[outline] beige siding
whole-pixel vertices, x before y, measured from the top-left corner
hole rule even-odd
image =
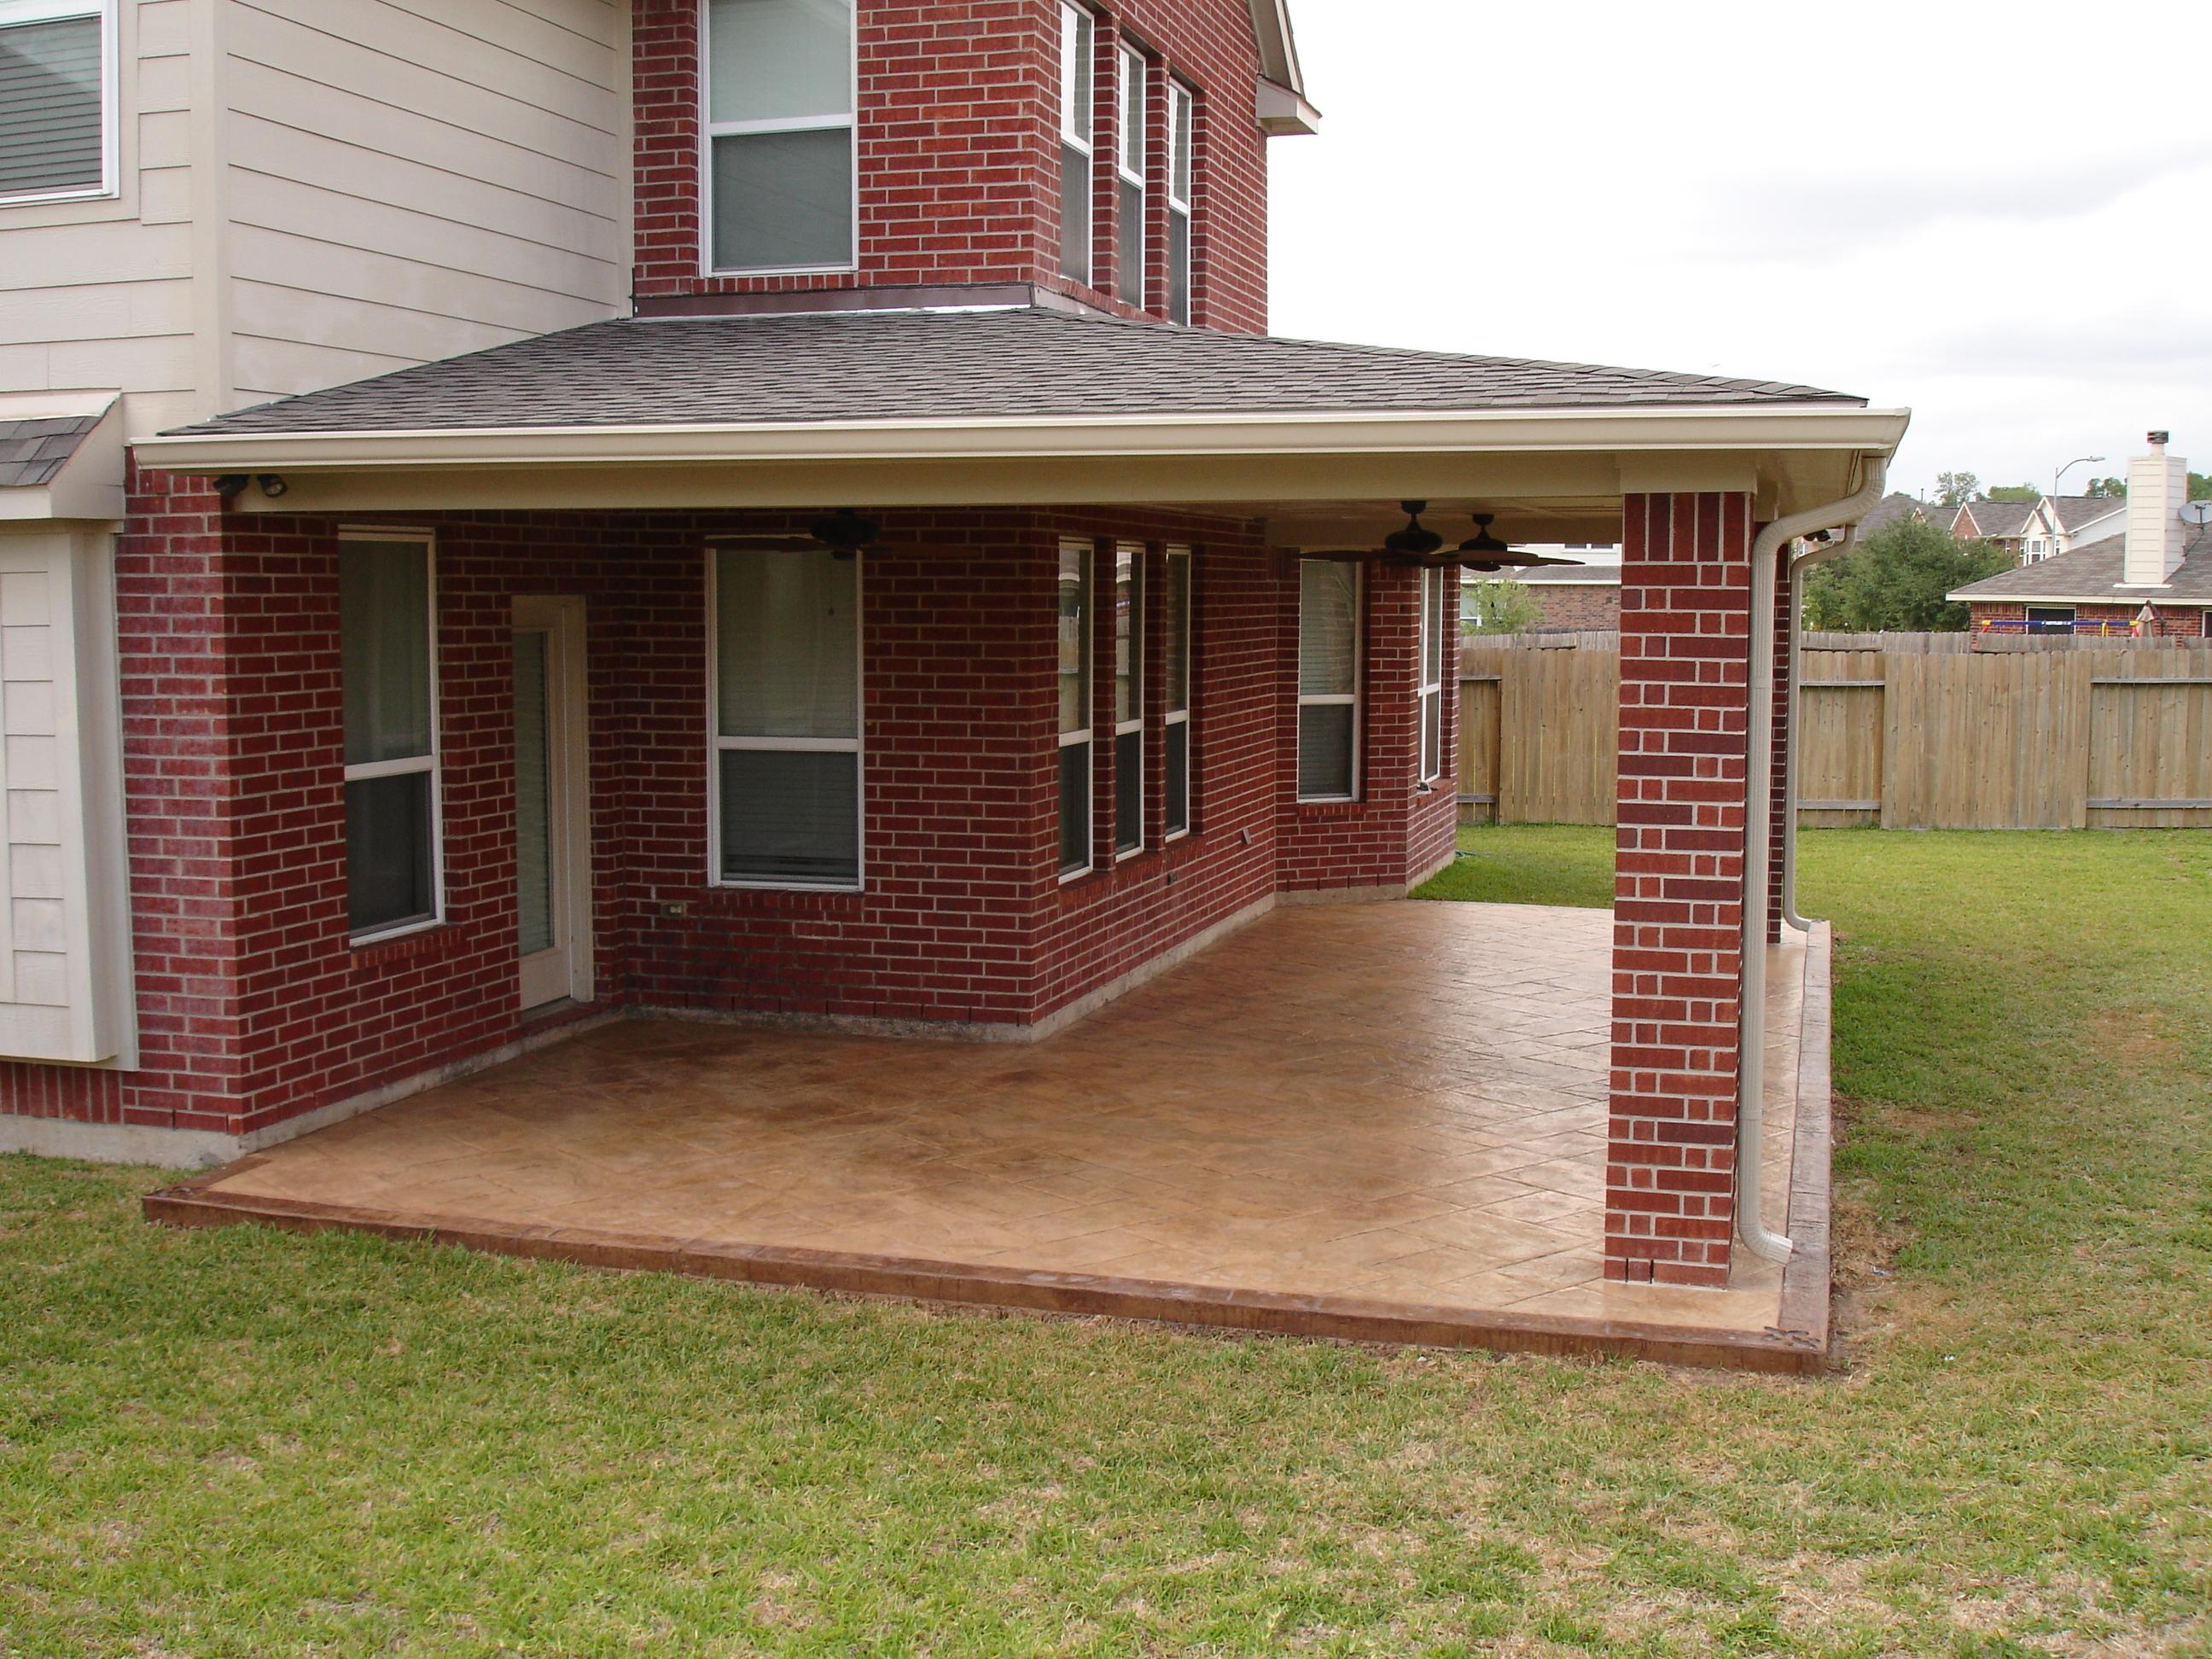
[[[190,416],[194,405],[191,161],[191,42],[206,0],[146,0],[118,7],[118,189],[115,198],[88,201],[0,207],[0,394],[125,392],[128,430],[137,437]]]
[[[626,7],[598,0],[222,0],[228,118],[224,135],[234,403],[283,395],[619,313],[627,296]]]

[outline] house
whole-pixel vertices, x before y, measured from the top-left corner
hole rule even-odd
[[[1530,545],[1525,550],[1564,562],[1510,570],[1495,578],[1470,573],[1467,586],[1485,580],[1509,580],[1527,587],[1537,609],[1536,630],[1550,632],[1611,631],[1620,629],[1621,575],[1618,545],[1595,544]]]
[[[2065,555],[2078,547],[2117,537],[2124,532],[2126,512],[2125,498],[2102,496],[2055,496],[2045,495],[2038,501],[2021,526],[2020,556],[2022,562],[2033,562]]]
[[[2012,554],[2017,559],[2024,558],[2028,520],[2035,511],[2035,504],[1978,499],[1966,502],[1957,508],[1950,524],[1950,533],[1958,540],[1984,540]]]
[[[1858,526],[1859,538],[1863,539],[1898,522],[1914,520],[1933,524],[1943,523],[1946,516],[1942,508],[1934,507],[1907,493],[1893,491],[1875,505]]]
[[[2207,638],[2206,611],[2212,607],[2212,508],[2187,502],[2187,464],[2167,452],[2166,434],[2154,432],[2146,453],[2130,460],[2128,495],[2117,504],[2119,510],[2085,522],[2085,529],[2120,526],[2116,532],[1964,586],[1947,597],[1970,605],[1971,628],[1978,633],[2089,633],[2197,639]]]
[[[1735,1201],[1765,1008],[1756,987],[1783,857],[1766,803],[1786,738],[1767,696],[1790,535],[1849,520],[1872,501],[1906,416],[1804,385],[1280,340],[1267,334],[1268,148],[1317,129],[1282,0],[957,0],[921,9],[878,0],[467,0],[411,10],[361,0],[47,0],[0,8],[0,237],[10,337],[0,351],[0,563],[9,906],[0,908],[0,1146],[194,1164],[238,1157],[612,1020],[645,1014],[1035,1042],[1281,904],[1400,896],[1454,856],[1453,538],[1481,510],[1516,539],[1622,541],[1621,829],[1605,1250],[1612,1279],[1722,1285],[1758,1211]]]

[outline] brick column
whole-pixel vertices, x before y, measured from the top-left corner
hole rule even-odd
[[[1753,532],[1749,497],[1741,494],[1630,495],[1625,499],[1611,1115],[1605,1270],[1612,1279],[1721,1286],[1728,1280],[1733,1221],[1748,728],[1749,556]]]

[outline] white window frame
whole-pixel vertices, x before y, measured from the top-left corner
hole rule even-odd
[[[1059,558],[1077,552],[1084,561],[1086,599],[1080,643],[1084,659],[1086,704],[1083,727],[1059,732],[1055,753],[1079,744],[1086,750],[1086,817],[1083,837],[1085,854],[1082,864],[1061,866],[1058,878],[1062,886],[1091,874],[1097,866],[1096,790],[1097,764],[1093,738],[1097,696],[1096,650],[1097,591],[1096,545],[1086,539],[1070,538],[1062,539],[1055,556],[1053,610],[1056,631],[1059,611]],[[1059,820],[1058,775],[1054,772],[1055,830],[1065,830]],[[1054,647],[1055,710],[1057,707],[1058,657]]]
[[[1443,697],[1445,648],[1443,619],[1446,572],[1441,568],[1425,568],[1420,571],[1419,640],[1417,658],[1417,711],[1420,753],[1419,782],[1427,786],[1443,776],[1442,757],[1443,750]],[[1435,714],[1433,745],[1431,742],[1431,710]],[[1432,649],[1436,678],[1431,678]]]
[[[120,85],[116,0],[0,0],[0,28],[18,25],[94,17],[99,21],[101,131],[101,179],[98,185],[31,192],[0,193],[0,207],[113,198],[119,194],[119,97]]]
[[[1307,795],[1301,787],[1296,798],[1299,804],[1339,804],[1362,799],[1364,709],[1362,691],[1364,672],[1364,568],[1354,565],[1352,691],[1348,694],[1308,694],[1300,690],[1297,697],[1300,722],[1307,707],[1349,705],[1353,710],[1350,738],[1351,759],[1348,794]],[[1301,583],[1298,665],[1302,665],[1304,617]]]
[[[444,926],[447,919],[443,839],[442,732],[438,618],[438,561],[435,534],[432,530],[370,526],[341,527],[338,535],[340,558],[348,543],[392,544],[417,542],[423,547],[426,563],[426,616],[428,645],[426,671],[428,682],[429,750],[427,756],[345,765],[343,781],[349,783],[428,772],[430,778],[429,799],[432,911],[428,917],[348,934],[350,947],[361,948]],[[345,690],[340,685],[341,710]]]
[[[1167,199],[1169,212],[1170,290],[1164,300],[1170,321],[1187,326],[1192,323],[1195,310],[1194,218],[1193,206],[1196,181],[1195,132],[1195,94],[1187,84],[1171,76],[1169,80]],[[1179,239],[1183,248],[1184,285],[1182,314],[1177,316],[1172,276],[1176,246]],[[1190,184],[1187,193],[1177,189],[1183,173],[1189,173]]]
[[[726,542],[709,542],[705,551],[705,588],[708,654],[707,675],[708,793],[707,885],[723,890],[854,894],[867,891],[868,854],[866,833],[865,591],[866,564],[866,551],[855,551],[854,612],[855,735],[850,738],[724,737],[720,732],[720,684],[721,665],[719,635],[719,566],[723,551],[750,551],[761,558],[780,556]],[[849,753],[855,756],[855,813],[857,828],[854,878],[849,882],[807,882],[725,877],[722,872],[722,784],[720,757],[724,751]]]
[[[1192,787],[1193,771],[1191,711],[1196,689],[1196,665],[1194,653],[1194,568],[1189,546],[1171,544],[1164,550],[1163,610],[1164,617],[1167,600],[1174,593],[1177,562],[1182,562],[1184,601],[1181,645],[1183,666],[1183,702],[1182,707],[1164,708],[1163,727],[1184,726],[1185,733],[1182,771],[1185,821],[1181,828],[1165,829],[1163,840],[1170,843],[1188,836],[1194,814]],[[1164,694],[1172,696],[1173,675],[1165,676]],[[1170,751],[1164,728],[1162,741],[1164,759]]]
[[[1149,846],[1144,778],[1147,761],[1144,712],[1147,688],[1145,676],[1146,584],[1145,580],[1146,544],[1124,541],[1115,545],[1115,597],[1117,617],[1123,566],[1128,569],[1131,592],[1130,637],[1130,680],[1135,717],[1115,720],[1114,760],[1115,827],[1114,859],[1117,864],[1144,853]],[[1124,782],[1132,787],[1137,805],[1138,835],[1133,845],[1123,846],[1118,832]],[[1133,779],[1125,781],[1121,765],[1121,738],[1136,736],[1138,760]]]
[[[1144,54],[1132,44],[1123,42],[1117,55],[1121,82],[1116,90],[1119,125],[1116,149],[1117,185],[1133,190],[1135,204],[1135,244],[1138,256],[1134,273],[1117,270],[1115,298],[1143,310],[1150,298],[1147,264],[1150,248],[1147,218],[1149,205],[1146,172],[1149,151],[1147,125],[1150,66]],[[1128,204],[1117,190],[1117,215],[1126,222]],[[1119,235],[1116,246],[1117,266],[1126,236]]]
[[[1061,15],[1059,131],[1062,150],[1075,149],[1085,158],[1086,186],[1080,204],[1088,228],[1085,240],[1088,268],[1079,272],[1066,270],[1063,258],[1062,276],[1095,288],[1099,262],[1096,195],[1096,133],[1098,104],[1096,42],[1097,16],[1074,0],[1061,0]],[[1074,94],[1079,71],[1088,88],[1089,131],[1080,131]],[[1091,44],[1089,52],[1077,52],[1086,40]],[[1060,205],[1064,220],[1068,208],[1063,197]]]
[[[858,23],[860,0],[854,0],[850,13],[852,30],[848,114],[721,122],[712,121],[711,0],[696,0],[699,80],[698,202],[702,230],[699,258],[701,274],[705,276],[738,276],[763,275],[849,274],[859,270],[860,168],[858,146],[859,60]],[[714,264],[714,212],[713,159],[714,139],[720,137],[842,130],[850,135],[852,152],[852,252],[845,262],[722,267]]]

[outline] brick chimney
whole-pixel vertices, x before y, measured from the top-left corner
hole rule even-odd
[[[2132,586],[2165,585],[2182,562],[2184,527],[2180,514],[2186,500],[2188,463],[2167,450],[2168,434],[2163,430],[2148,433],[2149,453],[2130,460],[2123,575],[2123,585]]]

